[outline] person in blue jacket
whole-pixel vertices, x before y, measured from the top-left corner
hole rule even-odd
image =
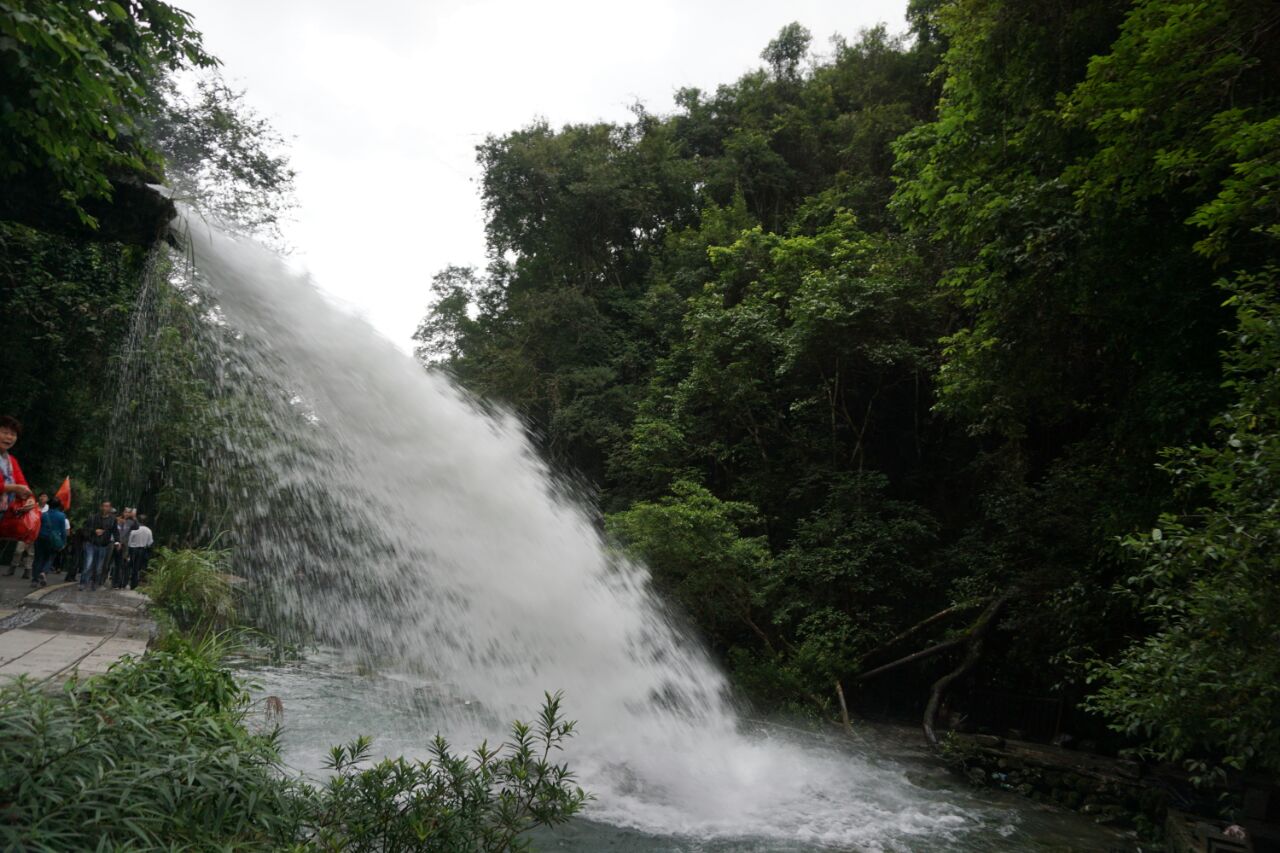
[[[68,525],[61,501],[55,497],[47,503],[47,511],[42,515],[40,532],[35,544],[35,557],[32,569],[32,586],[47,586],[47,573],[51,570],[55,556],[65,547]]]

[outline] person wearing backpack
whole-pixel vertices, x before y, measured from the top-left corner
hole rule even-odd
[[[56,497],[49,500],[47,511],[42,514],[40,532],[35,544],[35,557],[31,575],[33,587],[47,585],[47,573],[51,570],[55,556],[66,546],[67,519],[64,513],[61,501]]]

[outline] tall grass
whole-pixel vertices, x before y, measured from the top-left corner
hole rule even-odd
[[[155,608],[172,622],[173,626],[184,632],[199,635],[215,632],[231,623],[235,615],[235,594],[226,572],[229,556],[228,551],[209,548],[176,549],[158,548],[144,588]]]

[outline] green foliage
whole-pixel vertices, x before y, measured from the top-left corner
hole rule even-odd
[[[824,193],[804,213],[808,229],[825,226],[839,209],[881,223],[892,163],[889,144],[895,133],[917,121],[930,106],[918,58],[879,28],[854,44],[838,43],[835,61],[803,72],[799,67],[809,36],[794,26],[776,44],[785,79],[756,72],[710,96],[693,89],[681,91],[679,113],[661,120],[637,108],[635,121],[624,125],[576,125],[554,131],[542,123],[488,141],[480,148],[489,245],[496,260],[484,275],[450,268],[436,281],[433,308],[417,336],[423,358],[446,367],[472,390],[515,406],[538,424],[545,448],[559,464],[615,486],[614,473],[643,465],[617,458],[665,345],[681,336],[681,301],[698,293],[713,277],[706,248],[733,243],[752,225],[779,226],[810,191]]]
[[[0,139],[0,175],[7,181],[36,179],[48,193],[71,204],[87,224],[96,224],[78,204],[88,197],[110,197],[112,176],[155,168],[159,163],[142,135],[142,117],[152,108],[154,88],[161,76],[185,66],[210,67],[217,61],[204,52],[188,13],[154,0],[93,0],[74,4],[55,0],[27,0],[19,3],[0,2]]]
[[[178,62],[207,67],[210,58],[185,54],[199,46],[188,17],[159,2],[76,4],[43,2],[4,9],[5,21],[27,35],[0,38],[0,73],[35,78],[57,88],[57,99],[91,99],[83,84],[112,102],[95,120],[103,132],[116,128],[99,153],[111,163],[92,160],[82,141],[64,124],[34,121],[25,130],[58,138],[78,154],[9,163],[23,172],[7,181],[0,217],[35,222],[36,227],[0,222],[0,296],[10,328],[6,336],[6,380],[0,388],[0,410],[19,416],[26,428],[17,452],[33,482],[50,489],[70,474],[80,508],[89,494],[140,502],[150,513],[161,540],[196,541],[217,524],[208,507],[205,446],[227,418],[213,403],[217,370],[202,349],[217,332],[210,324],[208,299],[180,282],[178,256],[162,248],[89,241],[83,228],[66,236],[37,229],[58,227],[57,217],[26,217],[28,202],[65,207],[58,194],[66,170],[92,170],[96,180],[115,180],[140,162],[154,172],[164,165],[166,181],[200,209],[268,238],[288,201],[291,173],[277,134],[216,76],[199,80],[193,95],[182,94],[169,75]],[[127,204],[103,204],[89,190],[78,200],[100,218],[98,237],[126,234]],[[105,50],[116,69],[81,81],[74,64]],[[161,210],[162,220],[147,227],[144,239],[156,240],[169,214]],[[22,85],[6,82],[0,98],[20,98]],[[6,133],[4,145],[24,146],[24,137]],[[73,47],[84,55],[54,59]],[[127,88],[103,94],[100,87]],[[2,155],[22,159],[7,147]],[[100,45],[88,37],[113,39]]]
[[[196,80],[194,92],[188,94],[168,80],[162,106],[147,127],[148,142],[163,156],[168,185],[181,200],[225,226],[238,228],[262,240],[283,241],[279,228],[281,218],[292,206],[294,172],[285,153],[286,142],[267,120],[253,111],[245,102],[243,91],[232,88],[216,73],[209,73]]]
[[[290,838],[295,825],[290,784],[280,773],[275,734],[254,734],[243,726],[244,696],[228,673],[190,648],[117,663],[106,675],[85,685],[72,682],[56,693],[21,680],[0,690],[0,785],[5,815],[0,824],[0,847],[25,850],[214,848],[271,849],[271,839]]]
[[[672,485],[672,494],[656,502],[642,502],[607,518],[607,530],[632,554],[654,568],[657,583],[693,616],[696,623],[724,642],[744,627],[759,632],[751,617],[770,558],[766,542],[761,536],[743,536],[743,529],[756,522],[756,509],[744,503],[720,501],[702,486],[683,480]]]
[[[169,638],[165,650],[117,663],[106,675],[52,693],[22,680],[0,689],[0,844],[7,849],[55,851],[74,849],[162,849],[459,851],[528,850],[528,830],[563,823],[588,799],[566,767],[551,760],[575,727],[561,716],[559,696],[548,696],[536,724],[513,723],[511,739],[495,750],[483,745],[470,757],[457,756],[438,738],[427,761],[383,760],[363,767],[372,752],[367,738],[333,750],[329,778],[316,785],[287,773],[281,764],[276,731],[255,732],[247,725],[248,695],[220,661],[220,640],[193,641]]]
[[[890,423],[919,416],[918,384],[930,367],[930,333],[936,322],[927,292],[907,273],[910,261],[893,257],[894,242],[863,233],[848,210],[836,209],[815,233],[780,236],[756,228],[740,233],[730,245],[707,247],[711,280],[687,300],[681,339],[674,341],[641,408],[646,429],[652,430],[660,418],[682,439],[684,466],[736,472],[733,493],[761,506],[770,516],[794,499],[792,482],[778,477],[780,470],[826,465],[839,470],[893,464],[899,448],[876,439]],[[625,460],[633,469],[647,466],[648,459]]]
[[[913,235],[938,247],[942,281],[966,310],[961,324],[944,339],[938,405],[972,430],[1050,448],[1048,456],[1086,431],[1080,425],[1107,411],[1115,421],[1128,421],[1131,413],[1163,428],[1139,434],[1150,442],[1125,451],[1152,457],[1160,445],[1186,439],[1184,412],[1162,412],[1160,407],[1180,405],[1182,397],[1160,393],[1169,381],[1181,382],[1187,394],[1207,398],[1218,379],[1213,325],[1196,322],[1216,309],[1209,268],[1193,256],[1184,221],[1189,210],[1167,205],[1083,210],[1077,198],[1078,165],[1097,151],[1097,143],[1060,106],[1084,76],[1091,56],[1105,55],[1119,23],[1116,3],[1009,3],[998,0],[965,0],[942,5],[936,17],[949,46],[939,68],[946,76],[936,121],[907,132],[897,144],[900,182],[893,206]],[[1149,322],[1151,304],[1160,305],[1161,323]]]
[[[944,580],[945,574],[927,563],[937,532],[937,523],[918,503],[896,500],[886,494],[888,483],[884,475],[866,473],[836,476],[828,488],[825,503],[801,522],[787,550],[779,555],[763,589],[770,602],[773,622],[790,639],[790,666],[797,669],[807,684],[824,686],[858,669],[859,657],[894,635],[902,613],[911,613],[920,587]]]
[[[1091,61],[1088,76],[1066,103],[1067,116],[1095,132],[1100,148],[1075,170],[1081,204],[1086,210],[1173,200],[1196,234],[1195,253],[1237,272],[1217,286],[1228,293],[1233,322],[1222,324],[1230,344],[1223,357],[1229,405],[1213,422],[1214,439],[1168,449],[1162,466],[1178,487],[1176,510],[1162,514],[1148,534],[1127,536],[1124,543],[1142,565],[1121,591],[1141,606],[1154,630],[1111,661],[1094,662],[1101,687],[1091,704],[1151,756],[1182,762],[1201,781],[1211,781],[1226,769],[1280,770],[1280,674],[1274,656],[1280,601],[1276,599],[1276,496],[1280,491],[1280,460],[1276,448],[1280,424],[1280,335],[1273,261],[1280,224],[1273,201],[1280,153],[1280,99],[1271,83],[1280,67],[1273,11],[1268,4],[1250,2],[1194,4],[1150,0],[1134,4],[1109,55]]]
[[[154,606],[181,631],[202,634],[226,626],[235,614],[234,594],[226,571],[230,552],[211,549],[172,549],[160,547],[149,567],[145,590]]]
[[[1109,593],[1127,569],[1104,540],[1153,523],[1157,507],[1171,501],[1165,485],[1147,476],[1163,448],[1203,441],[1212,414],[1226,404],[1217,340],[1238,321],[1222,308],[1216,267],[1227,262],[1251,275],[1274,249],[1273,212],[1275,140],[1277,54],[1273,13],[1266,4],[1165,2],[1048,4],[968,1],[943,4],[931,16],[948,45],[940,68],[947,75],[937,121],[910,132],[898,142],[900,185],[894,207],[915,236],[938,246],[943,281],[964,308],[962,325],[945,338],[937,407],[973,432],[996,436],[1005,444],[997,480],[1018,514],[1022,553],[1006,563],[1032,565],[1018,571],[1052,606],[1025,610],[1018,604],[1009,619],[1022,641],[1014,657],[1030,670],[1037,660],[1116,655],[1151,626],[1134,615],[1154,602],[1147,597]],[[1121,715],[1119,729],[1160,744],[1157,727],[1138,722],[1137,704],[1158,701],[1195,715],[1222,710],[1175,686],[1181,680],[1153,668],[1125,682],[1118,670],[1103,708]],[[1189,605],[1197,596],[1185,586],[1169,596]],[[1256,720],[1241,729],[1260,734]]]
[[[414,334],[416,356],[423,364],[454,363],[463,356],[464,348],[474,335],[477,323],[470,315],[470,309],[481,297],[484,285],[478,281],[474,269],[451,266],[436,274],[432,281],[433,300],[428,314]]]
[[[788,704],[787,692],[822,695],[833,681],[857,669],[859,656],[890,637],[899,614],[912,608],[919,585],[935,579],[921,565],[936,535],[936,523],[917,505],[888,498],[883,475],[864,474],[835,477],[827,486],[827,502],[801,522],[789,548],[773,557],[764,536],[750,535],[761,523],[758,510],[750,504],[720,500],[702,486],[680,479],[672,485],[670,494],[655,502],[639,502],[606,518],[607,531],[628,553],[652,567],[656,583],[737,666],[740,682],[758,696]]]
[[[535,827],[560,825],[578,812],[590,797],[573,783],[573,776],[566,766],[550,760],[573,733],[574,723],[564,721],[560,712],[561,695],[547,695],[539,720],[532,725],[518,721],[512,725],[510,740],[495,750],[483,744],[469,757],[455,755],[443,738],[437,736],[430,747],[430,760],[385,759],[369,763],[373,743],[365,737],[332,749],[327,765],[333,773],[309,802],[308,849],[338,851],[482,851],[489,853],[530,850],[530,841],[524,834]]]
[[[854,673],[868,651],[947,606],[1017,589],[986,643],[986,659],[955,688],[957,708],[970,688],[1064,698],[1069,729],[1101,733],[1099,718],[1082,713],[1088,660],[1101,660],[1104,692],[1093,706],[1153,755],[1272,768],[1273,668],[1260,662],[1275,607],[1263,569],[1276,561],[1261,498],[1234,534],[1225,519],[1246,511],[1242,495],[1221,488],[1226,463],[1204,456],[1215,413],[1249,403],[1240,376],[1265,376],[1271,356],[1257,327],[1275,306],[1274,259],[1279,62],[1273,5],[1265,2],[918,0],[909,5],[910,43],[875,28],[817,58],[801,25],[788,25],[761,54],[767,65],[711,92],[680,89],[674,115],[554,131],[542,124],[489,141],[481,153],[493,264],[487,272],[446,270],[420,337],[426,359],[529,416],[557,463],[598,483],[612,535],[652,567],[656,583],[682,606],[753,695],[776,705],[825,704],[833,681]],[[1156,524],[1164,537],[1145,561],[1138,577],[1118,540]],[[1251,341],[1250,367],[1219,353],[1222,333]],[[1264,444],[1274,432],[1272,416],[1256,399],[1247,414]],[[1231,477],[1272,488],[1263,458]],[[1186,486],[1176,493],[1155,466],[1165,457]],[[1211,539],[1238,557],[1224,563],[1197,550]],[[944,664],[924,663],[919,678],[934,679]],[[940,624],[911,641],[940,639]]]
[[[69,474],[82,483],[87,475],[96,478],[103,437],[89,425],[104,423],[109,417],[107,364],[129,328],[129,317],[147,262],[143,250],[98,243],[81,243],[8,222],[0,222],[0,295],[10,330],[6,336],[6,379],[0,391],[0,408],[22,419],[26,428],[16,451],[31,481],[50,489]]]
[[[1149,533],[1127,537],[1124,544],[1142,561],[1139,573],[1128,580],[1128,593],[1138,598],[1156,630],[1113,662],[1096,662],[1095,673],[1101,685],[1092,705],[1111,719],[1115,727],[1142,744],[1142,752],[1164,760],[1183,762],[1195,776],[1206,782],[1228,769],[1280,772],[1280,660],[1274,652],[1280,633],[1280,565],[1275,558],[1280,539],[1280,306],[1269,297],[1277,279],[1274,270],[1231,297],[1239,322],[1228,357],[1229,383],[1237,399],[1216,421],[1216,442],[1170,452],[1162,467],[1176,480],[1190,510],[1164,514]]]
[[[1196,204],[1188,222],[1207,231],[1194,248],[1219,263],[1267,250],[1278,236],[1272,195],[1280,167],[1276,154],[1280,125],[1273,82],[1280,69],[1280,54],[1274,39],[1274,9],[1266,2],[1185,3],[1168,0],[1141,0],[1130,11],[1110,52],[1090,61],[1087,78],[1064,104],[1067,119],[1085,124],[1098,140],[1097,151],[1072,172],[1079,198],[1089,211],[1147,200],[1167,194],[1183,194]]]
[[[782,28],[778,36],[769,43],[761,54],[761,58],[768,63],[776,78],[793,80],[798,79],[800,62],[808,52],[812,37],[808,30],[795,21]]]
[[[227,659],[240,647],[233,633],[212,633],[197,636],[171,630],[164,632],[145,657],[145,665],[113,667],[106,677],[89,682],[86,689],[116,695],[127,695],[140,699],[149,698],[195,712],[203,711],[235,713],[248,703],[249,695],[226,667]]]

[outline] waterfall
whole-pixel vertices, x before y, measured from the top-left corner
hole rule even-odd
[[[300,625],[326,646],[370,668],[420,679],[438,698],[431,724],[458,740],[536,708],[545,691],[564,690],[566,711],[580,726],[565,758],[597,799],[587,811],[592,819],[654,832],[705,838],[751,837],[874,849],[911,847],[913,838],[943,839],[966,833],[982,821],[952,797],[911,784],[901,766],[844,750],[801,744],[744,726],[723,674],[700,645],[683,633],[653,592],[648,571],[608,548],[595,518],[557,480],[530,444],[519,418],[470,397],[439,373],[427,371],[269,251],[185,212],[175,227],[187,244],[196,275],[217,309],[209,319],[220,343],[210,351],[217,371],[236,392],[209,437],[208,475],[219,481],[238,555],[237,571],[250,577],[255,600],[283,624]]]

